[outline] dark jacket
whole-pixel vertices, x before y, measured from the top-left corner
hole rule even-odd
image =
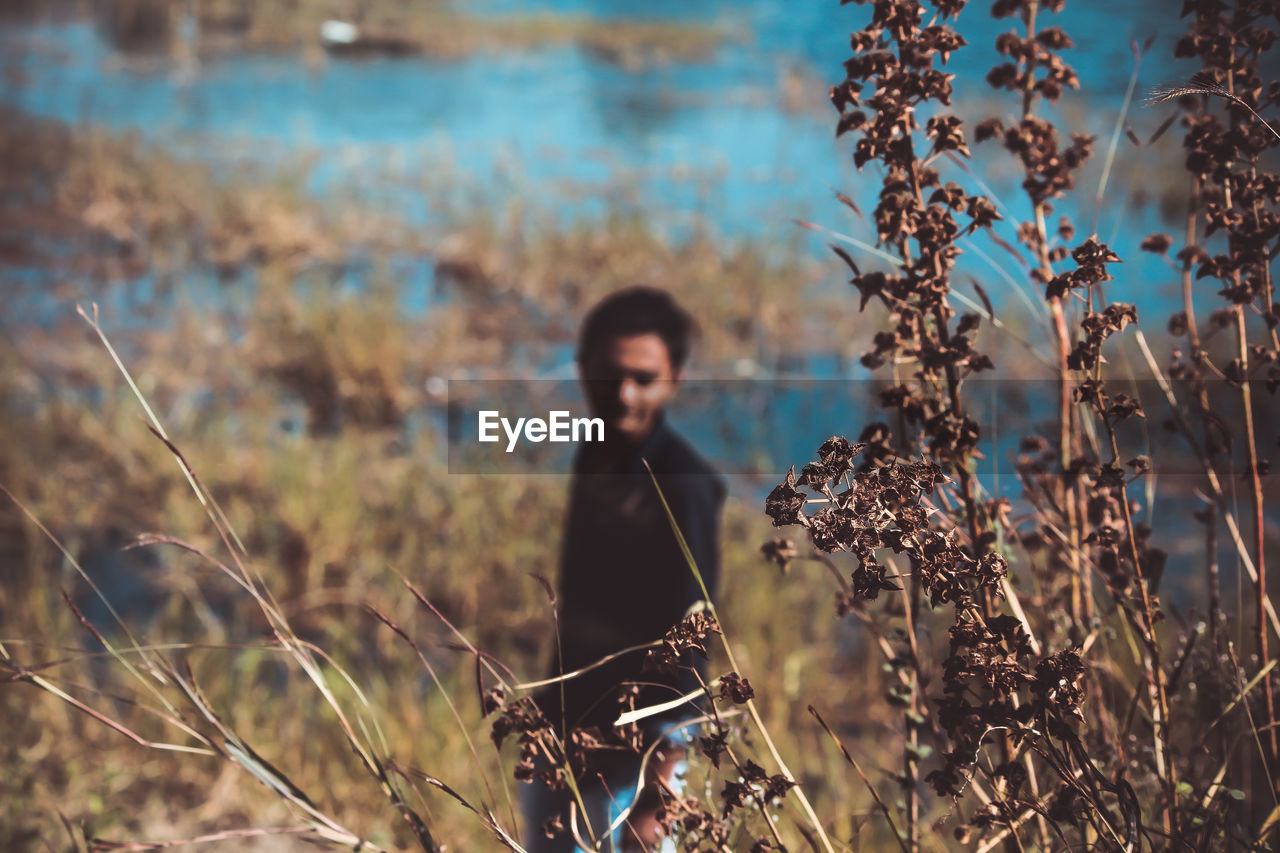
[[[726,490],[723,479],[663,420],[635,453],[617,459],[599,445],[583,444],[575,457],[567,522],[562,544],[558,596],[563,672],[575,671],[623,649],[660,639],[703,595],[683,554],[642,459],[648,461],[712,597],[718,584],[720,518]],[[585,675],[564,682],[563,720],[569,727],[598,726],[607,732],[620,711],[615,697],[624,682],[646,682],[636,707],[667,701],[697,688],[698,680],[684,669],[674,676],[645,668],[645,651],[631,652]],[[546,715],[559,728],[561,721],[560,686],[555,684],[538,698]],[[694,715],[688,707],[659,717],[657,723]],[[552,676],[560,673],[559,663],[553,659]],[[695,657],[705,679],[706,663]]]

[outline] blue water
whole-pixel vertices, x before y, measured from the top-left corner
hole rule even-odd
[[[727,41],[708,61],[626,71],[569,46],[476,56],[455,62],[390,59],[306,63],[294,54],[233,56],[195,64],[118,55],[89,22],[0,30],[0,56],[7,57],[0,102],[39,115],[130,131],[227,172],[253,165],[303,172],[307,190],[319,196],[354,187],[385,210],[424,227],[445,227],[461,212],[479,205],[500,213],[513,204],[568,224],[618,210],[642,214],[653,227],[677,240],[696,226],[764,247],[794,245],[798,217],[874,242],[872,231],[831,198],[840,188],[869,210],[874,206],[875,174],[855,172],[849,160],[852,140],[835,140],[824,88],[842,77],[849,32],[869,14],[864,8],[812,1],[649,3],[645,16],[693,20],[723,29]],[[1078,43],[1068,54],[1089,96],[1068,95],[1058,113],[1072,128],[1098,134],[1098,159],[1105,148],[1133,65],[1129,40],[1160,33],[1145,61],[1139,90],[1190,75],[1169,58],[1178,23],[1164,3],[1110,4],[1089,0],[1070,4],[1059,22]],[[1137,241],[1151,231],[1172,229],[1153,204],[1135,208],[1125,203],[1128,174],[1114,175],[1097,227],[1127,261],[1108,297],[1138,303],[1141,316],[1171,314],[1174,276],[1158,259],[1136,252]],[[957,102],[980,100],[991,114],[1011,113],[1014,99],[992,92],[982,78],[997,59],[991,42],[1014,23],[989,19],[984,4],[966,9],[960,21],[971,46],[955,53],[948,67],[957,74]],[[1002,251],[980,236],[961,259],[961,283],[974,276],[1003,310],[1022,311],[1008,279],[1026,276]],[[465,5],[473,15],[544,11],[615,16],[634,14],[634,4],[613,0],[484,1]],[[1006,154],[989,145],[976,151],[979,171],[1011,209],[999,233],[1013,242],[1013,222],[1029,213]],[[1088,190],[1060,211],[1074,217],[1081,237],[1088,232],[1095,213]],[[1145,137],[1165,113],[1134,107],[1129,122]],[[805,232],[800,238],[813,254],[830,258],[824,238]],[[944,179],[967,180],[959,169],[940,161]]]
[[[627,71],[567,47],[475,56],[449,63],[412,60],[324,61],[313,67],[293,55],[246,55],[193,64],[118,57],[90,23],[24,28],[3,33],[0,48],[17,59],[23,81],[0,87],[0,102],[37,114],[131,130],[215,163],[295,160],[304,153],[318,155],[310,187],[320,194],[340,182],[363,182],[387,166],[418,177],[439,175],[441,184],[482,187],[494,199],[538,199],[565,217],[597,215],[608,202],[599,192],[620,183],[634,189],[640,209],[676,234],[697,218],[724,234],[755,237],[790,229],[789,217],[815,216],[840,224],[840,209],[829,200],[832,186],[858,196],[874,185],[849,165],[850,142],[833,140],[834,113],[824,102],[825,87],[843,77],[841,64],[849,55],[848,34],[867,14],[865,9],[812,2],[702,2],[646,4],[645,16],[691,19],[724,29],[728,40],[709,61]],[[1085,119],[1094,133],[1108,133],[1132,68],[1128,39],[1161,28],[1165,33],[1145,62],[1147,84],[1183,77],[1167,57],[1176,22],[1162,4],[1129,4],[1118,19],[1113,5],[1093,0],[1071,4],[1062,21],[1079,46],[1069,53],[1090,95]],[[952,58],[960,98],[990,100],[994,109],[1010,110],[1013,100],[994,98],[982,78],[997,58],[990,44],[1012,22],[995,22],[974,6],[961,19],[972,45]],[[615,0],[485,1],[465,5],[470,13],[553,10],[572,14],[631,15],[636,5]],[[394,201],[411,221],[429,218],[419,194],[407,192]],[[802,98],[787,98],[783,92],[786,73],[799,76]]]

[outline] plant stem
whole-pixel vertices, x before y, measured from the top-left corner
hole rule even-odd
[[[1240,396],[1245,424],[1251,494],[1254,517],[1255,581],[1255,640],[1259,665],[1263,667],[1269,660],[1266,621],[1267,598],[1265,547],[1265,515],[1249,378],[1249,358],[1247,332],[1243,304],[1235,303],[1234,308],[1237,354],[1240,364]],[[1267,728],[1266,751],[1267,771],[1276,766],[1277,757],[1280,753],[1280,735],[1277,731],[1275,700],[1271,675],[1268,670],[1262,686]],[[1223,182],[1224,202],[1227,209],[1233,208],[1233,176],[1229,174]],[[1227,88],[1233,98],[1239,102],[1234,90],[1235,84],[1234,75],[1228,70]],[[1232,269],[1232,282],[1237,289],[1240,285],[1240,271],[1238,266]],[[1245,104],[1251,113],[1260,120],[1256,113]],[[1232,122],[1235,126],[1238,122],[1233,114]]]
[[[1139,329],[1135,334],[1149,368],[1169,404],[1175,422],[1196,455],[1206,476],[1213,501],[1224,520],[1237,557],[1252,582],[1256,583],[1257,572],[1250,553],[1242,535],[1234,514],[1228,505],[1224,489],[1208,455],[1200,446],[1190,426],[1187,422],[1167,377],[1162,373]],[[1266,619],[1274,635],[1280,640],[1280,619],[1267,598],[1263,603]]]
[[[1235,313],[1238,354],[1243,374],[1240,390],[1246,436],[1246,447],[1248,454],[1249,478],[1254,518],[1254,541],[1256,574],[1255,591],[1255,640],[1259,665],[1263,665],[1270,659],[1266,626],[1266,603],[1268,599],[1266,570],[1264,501],[1259,466],[1250,384],[1248,378],[1248,351],[1243,306],[1235,305]],[[1274,768],[1280,749],[1276,724],[1276,710],[1271,674],[1267,672],[1262,689],[1268,734],[1266,741],[1268,763]]]
[[[910,691],[910,705],[904,712],[905,747],[903,758],[903,784],[906,808],[907,847],[910,853],[919,853],[919,812],[920,808],[918,787],[919,781],[919,728],[914,720],[920,718],[919,694],[921,681],[919,669],[920,659],[916,636],[916,628],[920,603],[920,582],[918,573],[912,573],[910,589],[904,586],[902,592],[907,623],[906,630],[911,657],[911,664],[908,685]]]

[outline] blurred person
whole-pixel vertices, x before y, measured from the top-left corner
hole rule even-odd
[[[604,442],[579,444],[573,465],[567,521],[562,542],[558,588],[559,654],[552,664],[552,677],[584,668],[612,655],[658,640],[704,597],[687,563],[644,462],[650,465],[712,597],[719,575],[719,528],[726,487],[720,475],[666,422],[665,409],[678,392],[694,331],[693,320],[665,291],[636,287],[609,295],[588,313],[580,332],[577,360],[583,390],[592,415],[605,421]],[[589,841],[585,823],[597,838],[629,804],[632,813],[602,850],[656,850],[663,840],[657,817],[660,785],[679,786],[688,735],[681,723],[701,714],[695,705],[687,704],[641,722],[641,747],[656,746],[645,771],[646,784],[637,793],[642,757],[623,746],[595,751],[578,779],[587,815],[577,820],[582,840]],[[596,729],[606,743],[619,744],[613,725],[622,709],[618,695],[628,690],[636,708],[649,707],[697,690],[706,676],[706,662],[685,653],[675,674],[646,667],[646,649],[626,652],[589,672],[543,689],[536,701],[562,738],[573,729]],[[532,783],[524,791],[525,845],[531,853],[569,853],[577,849],[570,828],[571,792]],[[542,828],[558,816],[563,829],[548,839]]]

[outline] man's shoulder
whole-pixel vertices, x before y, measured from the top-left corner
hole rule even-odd
[[[647,458],[655,474],[665,477],[678,476],[688,487],[701,484],[703,488],[709,489],[717,496],[722,497],[726,490],[723,476],[681,435],[668,423],[663,423],[651,449],[651,458]]]
[[[650,464],[657,471],[670,474],[685,474],[711,476],[719,476],[714,467],[698,453],[691,443],[668,423],[664,422],[659,428],[659,432],[651,446]]]

